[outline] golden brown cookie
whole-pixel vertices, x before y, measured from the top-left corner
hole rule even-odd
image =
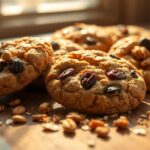
[[[9,94],[22,89],[31,82],[38,77],[52,60],[52,49],[51,45],[47,42],[39,38],[25,37],[26,38],[22,38],[11,41],[8,41],[0,43],[0,96]]]
[[[131,62],[133,64],[139,69],[141,70],[144,76],[145,81],[147,86],[147,89],[150,90],[150,38],[142,38],[138,36],[131,36],[120,40],[113,45],[110,50],[109,53],[116,55],[118,57],[124,58]]]
[[[51,97],[56,101],[66,107],[73,110],[85,113],[94,114],[109,114],[126,112],[137,107],[144,98],[146,92],[146,88],[144,80],[138,71],[132,64],[125,60],[119,58],[112,55],[109,55],[103,52],[95,50],[88,51],[84,50],[81,50],[69,53],[56,60],[49,71],[46,77],[45,82],[48,91]]]

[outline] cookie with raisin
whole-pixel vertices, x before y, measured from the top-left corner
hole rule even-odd
[[[77,23],[71,26],[66,27],[55,32],[51,35],[51,38],[54,39],[66,39],[70,40],[79,45],[84,49],[88,49],[88,50],[92,49],[99,50],[107,52],[112,44],[114,44],[111,42],[113,42],[109,34],[107,34],[107,33],[103,27],[95,25],[91,25],[82,23]]]
[[[53,99],[67,108],[73,110],[78,111],[83,113],[94,114],[108,114],[121,113],[126,112],[135,108],[136,108],[145,97],[146,89],[145,81],[137,69],[129,62],[124,59],[119,58],[113,55],[109,55],[103,52],[95,50],[88,51],[84,50],[77,51],[71,52],[54,61],[56,62],[51,67],[46,76],[45,82],[48,92]]]
[[[135,36],[131,36],[120,40],[113,45],[110,50],[109,53],[116,55],[118,57],[127,59],[129,61],[139,69],[143,75],[147,86],[147,89],[149,92],[150,88],[150,38],[144,37]]]
[[[47,66],[49,64],[51,64],[53,51],[52,52],[52,47],[49,42],[46,42],[45,40],[38,38],[34,37],[23,37],[25,38],[21,38],[10,41],[7,41],[0,43],[0,96],[6,95],[22,89],[29,84],[40,75]]]

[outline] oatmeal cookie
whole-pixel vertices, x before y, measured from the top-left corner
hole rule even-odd
[[[57,31],[52,34],[51,38],[53,39],[62,38],[70,40],[78,44],[84,48],[85,49],[92,49],[104,51],[108,51],[108,50],[113,43],[111,42],[113,42],[111,38],[107,32],[105,32],[104,28],[99,26],[94,25],[90,25],[81,23],[77,23],[71,26],[66,27]]]
[[[122,39],[122,38],[134,35],[141,37],[143,36],[145,37],[149,37],[150,35],[150,31],[144,28],[138,26],[128,25],[118,25],[114,26],[106,26],[105,29],[107,33],[111,36],[113,43],[114,43],[120,39]]]
[[[37,78],[52,60],[52,49],[51,45],[47,42],[39,38],[25,37],[26,38],[22,38],[11,41],[8,41],[0,43],[0,96],[9,94],[14,92],[20,90]]]
[[[83,49],[81,46],[69,40],[63,39],[56,39],[52,40],[52,38],[50,42],[51,44],[54,52],[54,56],[57,57],[61,56],[68,53],[72,51],[80,50]]]
[[[143,74],[147,87],[148,90],[150,90],[150,38],[146,38],[142,37],[142,38],[138,36],[131,36],[120,40],[113,45],[110,50],[109,53],[113,54],[119,57],[125,58],[126,59],[136,66]]]
[[[95,50],[88,51],[84,50],[78,50],[80,51],[75,51],[67,54],[56,60],[47,74],[45,81],[46,86],[49,93],[52,98],[67,108],[72,109],[76,111],[92,114],[109,114],[126,112],[137,107],[144,98],[146,92],[146,88],[144,80],[136,68],[129,62],[124,59],[119,58],[113,55],[109,55],[103,52]]]

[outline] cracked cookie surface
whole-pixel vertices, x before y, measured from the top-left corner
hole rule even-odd
[[[120,40],[113,45],[110,50],[109,53],[116,55],[116,56],[124,58],[131,62],[134,65],[142,72],[147,86],[147,89],[150,90],[150,38],[141,38],[137,36],[131,36]]]
[[[39,38],[33,37],[35,38],[29,37],[23,37],[25,38],[20,38],[15,40],[9,41],[4,42],[0,43],[0,96],[10,94],[16,91],[20,90],[37,78],[47,66],[51,61],[52,57],[52,49],[51,45],[47,42]]]
[[[138,71],[132,64],[125,60],[119,58],[112,55],[107,55],[106,53],[94,50],[89,51],[83,50],[78,51],[69,53],[56,60],[47,74],[45,81],[46,86],[49,93],[51,97],[59,103],[66,107],[80,112],[92,114],[109,114],[126,112],[137,107],[144,98],[146,92],[146,88],[144,80]]]
[[[62,38],[70,40],[80,45],[82,48],[87,49],[92,49],[104,51],[108,51],[109,47],[113,44],[112,41],[111,37],[105,31],[103,27],[98,26],[94,25],[90,25],[81,23],[77,23],[71,26],[66,27],[57,31],[52,34],[52,39],[56,39],[61,38],[62,40]]]

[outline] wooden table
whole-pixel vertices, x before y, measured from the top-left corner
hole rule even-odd
[[[8,126],[4,125],[4,126],[0,128],[0,134],[5,141],[5,143],[1,140],[3,144],[0,145],[0,150],[3,145],[7,147],[8,145],[15,150],[78,150],[76,149],[85,150],[91,149],[98,150],[135,150],[133,149],[140,150],[150,150],[150,128],[147,128],[147,136],[140,136],[133,134],[130,130],[134,128],[138,125],[136,122],[140,114],[144,114],[148,110],[150,110],[150,97],[148,94],[145,103],[141,103],[141,105],[129,115],[130,123],[130,129],[122,132],[118,132],[114,127],[111,127],[111,131],[108,139],[104,139],[98,138],[95,134],[88,131],[83,131],[79,128],[74,136],[66,136],[63,132],[61,128],[60,131],[52,133],[51,132],[47,133],[43,132],[42,129],[41,124],[32,122],[31,115],[27,115],[28,119],[27,124],[23,125],[12,125]],[[21,102],[27,109],[29,111],[33,114],[38,112],[38,108],[39,104],[45,101],[50,101],[52,104],[53,102],[45,92],[33,91],[22,91],[22,92],[2,99],[3,101],[7,101],[15,98],[19,98],[23,101]],[[62,117],[69,111],[59,105],[54,103],[54,109],[53,114],[57,114]],[[4,121],[11,117],[11,111],[9,107],[4,113],[0,113],[0,120]],[[94,148],[88,146],[88,142],[94,142]],[[109,121],[110,126],[111,125],[111,121]],[[6,150],[8,149],[10,148],[6,148]],[[101,116],[96,116],[99,117]]]

